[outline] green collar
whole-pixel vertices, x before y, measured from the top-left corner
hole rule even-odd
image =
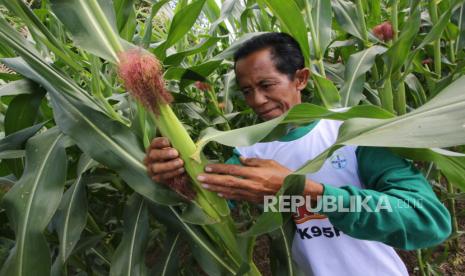
[[[295,128],[290,131],[284,136],[279,139],[279,141],[283,142],[287,142],[299,139],[307,134],[318,124],[319,120],[316,120],[305,126]]]

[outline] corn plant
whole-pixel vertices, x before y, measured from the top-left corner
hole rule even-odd
[[[254,263],[253,252],[256,236],[267,234],[271,237],[269,266],[275,275],[296,275],[301,273],[290,257],[293,229],[288,214],[270,213],[254,215],[248,203],[240,203],[237,217],[232,217],[225,201],[199,187],[195,181],[180,194],[151,180],[147,175],[142,160],[150,139],[160,134],[169,137],[187,165],[187,170],[193,180],[209,159],[223,162],[230,154],[230,148],[276,139],[289,124],[299,125],[323,118],[344,121],[336,144],[288,177],[279,193],[298,193],[305,173],[317,170],[332,151],[344,145],[384,146],[409,159],[416,160],[430,180],[447,200],[454,219],[454,233],[447,245],[453,248],[459,234],[455,205],[464,189],[465,159],[462,146],[465,136],[465,97],[462,93],[465,55],[465,3],[459,0],[395,0],[391,1],[343,0],[224,0],[137,1],[133,0],[44,0],[40,1],[2,0],[0,4],[0,54],[2,65],[0,73],[0,126],[4,136],[0,142],[1,202],[0,275],[58,275],[62,274],[161,275],[198,273],[199,269],[210,275],[266,273],[267,269]],[[291,109],[286,115],[261,123],[245,104],[236,86],[231,57],[242,41],[268,30],[289,32],[299,43],[312,74],[307,89],[302,93],[306,102]],[[430,250],[417,251],[421,273],[434,273],[439,267]],[[138,77],[132,65],[152,65]],[[159,82],[138,89],[141,80],[148,77]],[[165,95],[140,96],[152,88]]]

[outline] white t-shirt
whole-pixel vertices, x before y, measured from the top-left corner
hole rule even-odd
[[[294,218],[297,228],[292,247],[293,259],[306,274],[319,276],[332,275],[408,275],[405,265],[396,253],[393,248],[380,242],[355,239],[345,234],[333,226],[326,216],[308,213],[304,207]],[[250,158],[272,159],[292,170],[296,170],[309,160],[315,157],[328,148],[336,141],[338,130],[342,122],[329,120],[321,120],[309,133],[295,140],[286,142],[277,141],[264,143],[258,143],[252,146],[236,148],[240,155]],[[346,146],[335,151],[331,157],[326,160],[322,168],[316,173],[306,174],[307,178],[318,182],[337,187],[350,185],[363,188],[358,175],[358,166],[355,151],[357,146]]]

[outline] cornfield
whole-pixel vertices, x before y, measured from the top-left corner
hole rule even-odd
[[[317,171],[332,152],[344,145],[388,147],[398,154],[415,162],[451,213],[453,233],[441,246],[402,253],[409,259],[410,274],[417,275],[458,274],[464,267],[463,216],[465,177],[465,0],[222,0],[0,0],[0,248],[0,275],[221,275],[299,275],[303,273],[290,257],[294,230],[289,213],[262,213],[258,206],[240,201],[231,211],[225,200],[193,184],[197,197],[189,198],[153,181],[147,174],[143,160],[151,139],[162,134],[178,141],[177,148],[185,146],[189,175],[199,173],[207,161],[224,163],[232,153],[232,147],[276,140],[288,124],[302,125],[320,119],[344,120],[343,128],[333,146],[288,176],[279,194],[292,193],[301,189],[305,174]],[[277,118],[262,123],[246,104],[235,79],[232,55],[244,41],[266,32],[287,32],[298,41],[311,72],[309,82],[303,93],[304,102]],[[131,96],[132,89],[121,72],[122,54],[131,51],[158,58],[162,67],[166,88],[174,98],[171,104],[158,104],[153,110]]]

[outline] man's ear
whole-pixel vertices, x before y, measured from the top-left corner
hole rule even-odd
[[[310,71],[308,67],[307,69],[305,66],[305,68],[297,70],[295,75],[295,79],[297,86],[297,90],[301,91],[302,90],[307,86],[308,79],[310,75]]]

